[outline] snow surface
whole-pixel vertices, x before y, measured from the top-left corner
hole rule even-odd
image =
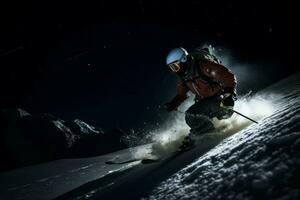
[[[156,143],[155,147],[147,145],[120,151],[97,157],[82,159],[72,159],[60,160],[25,168],[18,169],[0,174],[0,199],[87,199],[165,199],[300,199],[299,193],[300,173],[300,126],[299,117],[300,107],[299,103],[300,97],[300,72],[292,77],[284,80],[262,91],[253,98],[238,103],[236,108],[253,118],[259,120],[259,124],[251,124],[242,118],[234,117],[229,121],[215,122],[221,127],[225,127],[224,132],[207,135],[205,140],[195,148],[180,155],[157,163],[142,165],[137,161],[132,163],[119,165],[106,165],[105,161],[118,158],[127,159],[138,156],[152,155],[158,152],[170,152],[174,145],[172,134],[177,131],[176,139],[187,133],[188,129],[183,123],[178,124],[182,116],[181,113],[160,130],[154,131],[149,140]],[[175,124],[174,131],[168,130],[169,125]],[[234,122],[236,126],[229,126]],[[244,129],[236,134],[232,133]]]
[[[184,111],[188,109],[194,102],[194,96],[190,95],[189,99],[179,108],[179,112],[175,113],[174,117],[170,119],[158,129],[147,132],[143,135],[136,135],[132,134],[133,138],[128,136],[127,143],[137,145],[135,144],[152,143],[150,147],[135,148],[132,152],[134,158],[140,159],[149,158],[155,158],[164,156],[176,151],[181,144],[184,137],[188,135],[190,129],[185,122],[185,116]],[[279,98],[278,94],[261,93],[252,95],[250,91],[248,94],[239,97],[235,104],[234,109],[254,120],[258,121],[274,113],[276,105],[275,106],[274,101]],[[226,138],[244,129],[253,123],[253,122],[235,113],[229,119],[221,120],[213,119],[214,126],[216,127],[216,132],[210,135]],[[198,135],[195,139],[205,140],[202,135]],[[131,138],[134,141],[130,141]]]
[[[277,99],[272,99],[277,108],[273,115],[264,119],[257,124],[253,124],[248,128],[230,137],[188,166],[174,174],[151,191],[149,196],[143,199],[204,199],[202,200],[214,199],[300,199],[299,181],[300,175],[300,112],[300,75],[299,73],[291,78],[284,80],[273,86],[261,92],[261,94],[276,94]]]
[[[11,200],[16,199],[21,200],[39,200],[37,199],[49,200],[59,196],[71,190],[80,186],[85,183],[96,180],[117,172],[122,172],[140,163],[136,162],[125,165],[115,165],[111,166],[105,164],[106,161],[119,156],[125,158],[130,155],[127,150],[122,150],[107,155],[89,158],[79,159],[67,159],[54,161],[47,163],[34,166],[26,167],[6,172],[0,174],[0,200]]]

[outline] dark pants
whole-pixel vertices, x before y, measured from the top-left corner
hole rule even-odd
[[[202,133],[211,131],[215,129],[211,119],[216,116],[219,120],[228,118],[233,114],[232,111],[229,111],[221,107],[220,106],[221,100],[217,97],[212,97],[197,102],[188,109],[185,114],[185,118],[186,122],[190,127],[192,132]]]

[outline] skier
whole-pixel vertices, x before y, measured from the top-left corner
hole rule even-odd
[[[236,97],[236,79],[234,74],[224,66],[221,63],[215,56],[210,53],[208,48],[197,48],[189,53],[184,48],[180,47],[181,48],[176,48],[170,51],[166,59],[166,63],[169,68],[178,75],[180,81],[178,85],[178,94],[169,102],[165,104],[165,108],[169,111],[177,110],[181,103],[187,99],[187,92],[190,91],[195,94],[195,102],[185,113],[185,121],[191,129],[189,134],[199,134],[209,132],[215,129],[211,119],[215,117],[220,120],[222,119],[226,119],[232,116],[233,112],[229,108],[233,108]],[[184,139],[183,148],[192,144],[193,143],[189,135]]]

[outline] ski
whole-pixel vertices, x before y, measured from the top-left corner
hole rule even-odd
[[[109,160],[105,162],[105,163],[109,165],[118,164],[125,164],[133,162],[140,161],[140,159],[129,159],[131,160],[119,161]]]
[[[124,161],[115,161],[111,160],[104,162],[109,165],[120,164],[125,164],[134,162],[139,161],[143,164],[147,164],[157,162],[161,159],[157,158],[159,159],[153,159],[150,158],[146,159],[132,159]]]
[[[121,161],[113,160],[106,161],[105,163],[109,165],[120,164],[126,164],[134,162],[139,161],[143,164],[149,164],[161,161],[161,160],[165,160],[162,158],[146,158],[142,159],[132,158],[134,159],[125,160]],[[170,154],[170,157],[176,156],[181,154],[194,148],[195,148],[196,145],[194,143],[193,145],[183,148],[178,148],[178,150]]]

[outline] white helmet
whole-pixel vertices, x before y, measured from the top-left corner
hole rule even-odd
[[[174,48],[176,49],[171,50],[167,56],[166,60],[166,64],[168,65],[175,62],[185,62],[187,61],[187,57],[188,53],[184,48],[180,47],[178,48]]]

